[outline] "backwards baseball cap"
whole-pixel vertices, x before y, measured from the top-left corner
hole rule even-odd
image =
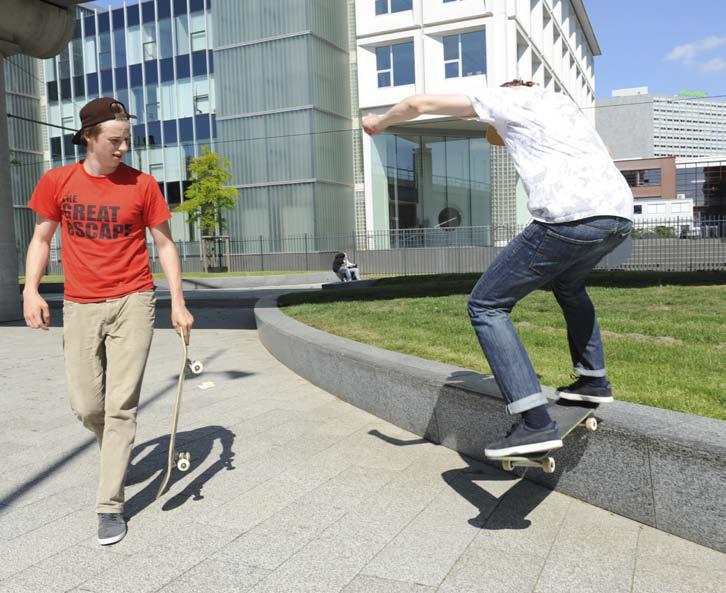
[[[107,97],[101,97],[88,102],[80,111],[81,129],[77,131],[72,140],[74,144],[82,144],[82,136],[83,130],[89,128],[105,121],[114,120],[128,121],[130,119],[135,119],[137,117],[128,113],[124,104],[116,99]]]

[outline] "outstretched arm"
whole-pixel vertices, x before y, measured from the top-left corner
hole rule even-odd
[[[394,106],[382,115],[378,115],[370,113],[364,118],[362,124],[365,132],[372,136],[382,132],[391,125],[407,121],[424,114],[441,115],[446,115],[464,118],[475,117],[476,113],[468,96],[464,95],[414,95],[403,100]]]

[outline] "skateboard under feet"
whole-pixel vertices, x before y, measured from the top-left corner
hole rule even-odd
[[[593,414],[600,404],[584,402],[573,402],[561,399],[548,405],[548,411],[553,420],[559,424],[562,441],[577,427],[582,426],[589,432],[595,432],[598,427],[598,420]],[[554,473],[557,466],[552,454],[556,449],[529,454],[495,457],[489,458],[494,461],[500,461],[503,469],[510,472],[516,467],[539,467],[546,473]]]
[[[177,451],[175,448],[175,442],[184,380],[187,373],[197,375],[203,373],[203,364],[199,361],[190,361],[188,357],[188,348],[185,337],[184,330],[180,333],[183,349],[182,363],[179,373],[177,388],[175,405],[174,409],[167,462],[167,467],[165,475],[156,497],[159,498],[166,488],[170,479],[174,466],[180,471],[185,472],[189,470],[191,466],[191,454],[187,451]]]

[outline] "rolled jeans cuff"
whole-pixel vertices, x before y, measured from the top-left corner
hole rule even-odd
[[[574,374],[578,376],[593,377],[606,377],[606,369],[598,369],[594,370],[586,369],[579,367],[574,367],[573,370]]]
[[[507,405],[507,412],[511,415],[521,413],[541,405],[545,405],[548,403],[546,398],[543,393],[539,392],[538,393],[532,394],[520,399],[514,401]]]

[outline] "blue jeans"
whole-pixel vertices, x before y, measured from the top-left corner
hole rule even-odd
[[[582,376],[605,377],[606,372],[600,332],[593,305],[585,289],[584,279],[599,261],[628,237],[632,227],[631,221],[615,217],[596,217],[562,224],[531,223],[501,251],[474,287],[468,305],[469,318],[511,415],[548,403],[527,354],[508,315],[517,302],[538,288],[550,287],[563,312],[567,326],[569,347],[575,374]]]

